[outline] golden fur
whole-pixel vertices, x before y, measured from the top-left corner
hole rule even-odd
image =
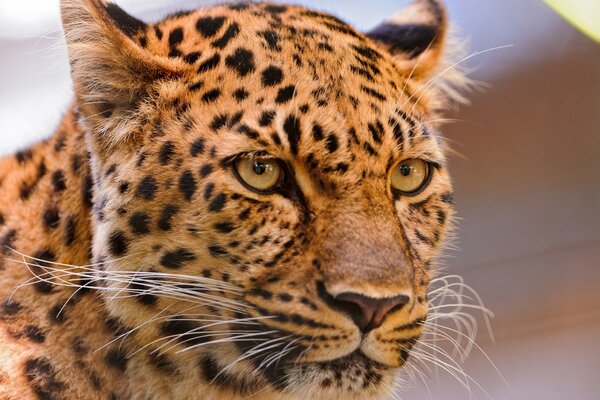
[[[395,388],[394,377],[422,332],[427,311],[427,287],[452,215],[452,189],[434,120],[449,103],[459,80],[434,79],[446,66],[446,16],[439,2],[431,0],[417,0],[367,37],[333,17],[298,7],[263,3],[213,7],[172,16],[154,24],[145,24],[98,0],[61,0],[76,97],[59,128],[50,139],[0,161],[0,238],[4,259],[0,259],[0,399],[202,399],[373,398],[387,397]],[[233,175],[229,161],[238,154],[267,154],[287,162],[294,188],[280,194],[262,195],[246,189]],[[405,295],[411,302],[386,316],[382,325],[364,335],[347,315],[331,306],[332,299],[346,291],[377,299]],[[431,181],[422,192],[411,197],[394,195],[389,186],[390,170],[399,160],[424,159],[432,165]],[[415,54],[397,37],[388,42],[385,35],[405,25],[436,34]]]

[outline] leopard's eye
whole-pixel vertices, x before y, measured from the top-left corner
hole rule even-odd
[[[269,158],[251,158],[243,157],[238,159],[235,165],[235,169],[238,177],[242,183],[250,189],[260,192],[269,192],[276,188],[281,183],[283,176],[283,170],[280,160]]]
[[[426,161],[419,159],[409,159],[403,161],[396,165],[392,171],[391,178],[391,182],[392,188],[401,194],[409,196],[418,194],[429,182],[429,165]]]

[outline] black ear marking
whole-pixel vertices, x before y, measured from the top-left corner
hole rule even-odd
[[[393,53],[402,52],[412,59],[420,55],[435,42],[439,34],[438,29],[434,26],[423,24],[416,24],[398,25],[390,23],[383,23],[367,34],[369,37],[388,46]]]
[[[147,26],[144,22],[130,15],[117,5],[112,3],[106,3],[104,7],[108,15],[120,30],[127,36],[131,37],[142,30],[145,30]]]
[[[447,28],[447,18],[445,9],[440,0],[414,0],[404,8],[366,34],[370,38],[386,47],[398,60],[402,60],[405,67],[410,67],[418,56],[425,55],[421,63],[428,67],[427,59],[434,61],[438,59]]]

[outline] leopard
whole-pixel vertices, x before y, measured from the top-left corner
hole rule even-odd
[[[447,10],[439,0],[415,0],[372,29],[363,33],[330,14],[296,5],[264,2],[223,3],[171,14],[155,22],[144,21],[106,0],[60,0],[60,6],[74,95],[55,131],[44,140],[0,159],[0,399],[100,399],[105,400],[212,399],[385,399],[401,389],[397,374],[406,366],[427,325],[429,309],[428,291],[454,220],[454,193],[448,169],[447,148],[440,132],[443,113],[459,103],[466,79],[454,65]]]

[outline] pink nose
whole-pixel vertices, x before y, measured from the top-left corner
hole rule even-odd
[[[405,294],[398,295],[393,297],[383,298],[376,298],[370,297],[354,292],[346,292],[338,294],[334,296],[329,293],[322,282],[317,285],[317,289],[320,297],[333,309],[346,314],[350,317],[363,333],[366,333],[381,326],[387,315],[399,310],[410,301],[410,296]]]

